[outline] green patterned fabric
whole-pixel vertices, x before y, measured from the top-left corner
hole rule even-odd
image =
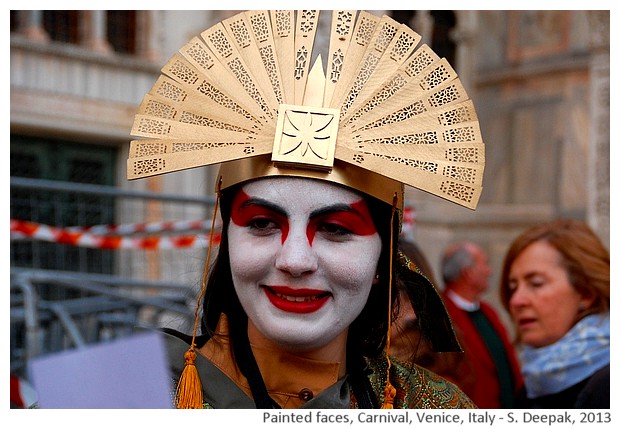
[[[390,368],[390,381],[397,390],[393,408],[408,409],[422,408],[433,409],[475,408],[474,404],[458,387],[432,372],[416,365],[408,365],[392,360]],[[203,384],[204,398],[203,408],[228,409],[255,409],[254,401],[248,396],[227,376],[203,356],[198,355],[196,366]],[[358,408],[357,401],[352,392],[347,378],[345,377],[323,391],[318,395],[304,404],[302,408],[318,408],[322,409],[339,408]],[[183,369],[183,355],[187,349],[187,343],[172,335],[166,335],[169,360],[172,366],[171,373],[174,387]],[[382,357],[368,361],[369,377],[371,385],[378,399],[379,403],[383,403],[383,393],[385,385],[385,376],[388,365],[386,358]]]
[[[396,396],[394,402],[394,408],[405,409],[453,409],[476,408],[473,402],[455,385],[436,374],[415,364],[409,365],[392,360],[390,368],[390,382],[396,389]],[[380,403],[383,403],[383,394],[386,382],[385,376],[388,364],[386,358],[383,356],[378,359],[369,361],[369,366],[372,372],[369,376],[373,389]]]

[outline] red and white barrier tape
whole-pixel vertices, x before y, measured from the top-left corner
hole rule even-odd
[[[403,213],[403,223],[401,231],[401,237],[406,240],[413,241],[414,239],[414,233],[417,215],[415,208],[410,206],[405,206]]]
[[[62,228],[20,220],[11,219],[11,240],[23,239],[27,238],[75,246],[103,249],[135,249],[150,250],[184,248],[208,248],[209,238],[209,233],[174,235],[154,235],[162,233],[197,231],[209,231],[212,222],[203,220],[129,224],[123,225],[99,225],[87,227],[68,227]],[[402,232],[404,236],[411,235],[416,221],[415,209],[406,206],[404,211]],[[151,234],[138,237],[125,237],[127,235],[136,233]],[[218,232],[214,237],[214,243],[218,244],[221,238]]]
[[[28,382],[10,373],[10,399],[11,407],[20,408],[29,408],[36,404],[38,398],[34,387]]]
[[[209,231],[211,227],[211,220],[192,220],[190,221],[170,221],[147,223],[126,224],[116,225],[97,225],[83,227],[79,226],[70,227],[64,228],[68,231],[75,232],[86,232],[97,235],[127,235],[137,233],[145,233],[154,234],[164,232],[187,231]]]
[[[28,238],[68,245],[101,249],[130,249],[153,250],[183,248],[207,248],[209,243],[209,234],[166,236],[126,237],[94,234],[90,232],[77,231],[73,228],[61,228],[30,222],[11,219],[11,240]],[[216,233],[214,237],[214,243],[218,244],[220,240],[220,234]]]

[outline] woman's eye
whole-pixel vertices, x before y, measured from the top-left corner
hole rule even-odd
[[[247,226],[251,229],[260,232],[267,232],[278,228],[278,225],[272,220],[268,218],[254,218],[248,222]]]
[[[335,236],[343,236],[350,235],[351,231],[347,228],[339,224],[335,223],[329,223],[327,222],[322,224],[320,229],[327,234]]]
[[[544,278],[540,277],[534,277],[529,280],[530,287],[531,286],[535,288],[541,287],[546,283]]]
[[[518,283],[515,281],[509,280],[508,283],[508,290],[512,292],[513,292],[517,289]]]

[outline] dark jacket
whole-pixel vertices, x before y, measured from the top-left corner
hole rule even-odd
[[[557,393],[536,398],[527,398],[525,389],[522,390],[518,399],[518,404],[519,408],[537,409],[610,409],[610,367],[608,364],[588,378],[562,391]]]

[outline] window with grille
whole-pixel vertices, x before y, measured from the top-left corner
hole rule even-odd
[[[79,41],[79,11],[69,11],[61,10],[59,11],[43,11],[43,25],[44,29],[52,40],[60,42],[77,44]]]
[[[118,11],[107,11],[107,39],[115,52],[127,54],[134,54],[136,51],[136,12],[134,11],[116,10]]]
[[[88,184],[113,185],[116,152],[114,148],[47,139],[41,139],[15,135],[11,135],[10,166],[10,176]],[[19,188],[12,188],[10,198],[10,214],[13,219],[60,227],[87,226],[112,223],[114,219],[114,202],[112,197],[80,193]],[[113,266],[113,251],[104,249],[93,249],[33,240],[11,241],[11,265],[21,267],[101,273],[111,273]]]
[[[14,32],[17,31],[19,23],[18,11],[12,10],[10,12],[10,32]]]

